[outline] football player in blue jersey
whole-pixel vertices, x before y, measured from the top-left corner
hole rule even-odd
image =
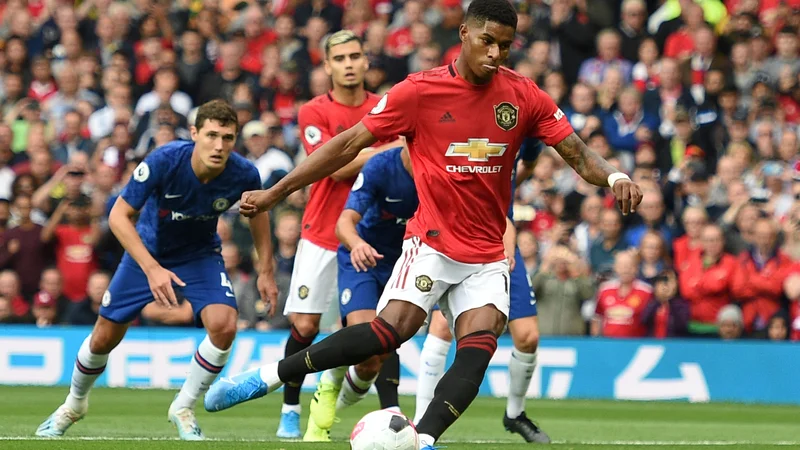
[[[417,193],[411,173],[411,166],[407,147],[398,147],[373,156],[362,169],[353,185],[345,206],[336,224],[336,234],[341,243],[337,251],[340,312],[344,326],[349,326],[372,321],[376,316],[378,302],[396,262],[401,254],[406,222],[414,215],[418,205]],[[386,355],[376,356],[350,368],[326,370],[321,377],[318,389],[337,391],[338,395],[334,402],[322,401],[327,397],[315,396],[311,408],[312,419],[304,441],[330,441],[329,432],[338,410],[356,403],[366,396],[372,384],[377,383],[382,409],[398,407],[399,359],[394,352]],[[387,366],[381,371],[384,358]],[[382,379],[376,382],[380,371]]]
[[[512,336],[514,347],[509,364],[510,382],[506,411],[503,420],[504,427],[510,432],[520,434],[527,442],[550,443],[549,437],[525,415],[525,400],[528,387],[536,365],[539,334],[536,303],[536,299],[523,263],[515,263],[522,260],[519,249],[516,245],[516,231],[513,221],[513,199],[508,212],[508,227],[504,239],[510,264],[510,306],[508,326]],[[450,349],[452,337],[446,319],[437,307],[432,314],[428,335],[423,345],[420,358],[414,423],[419,423],[433,397],[436,386],[444,373],[446,357]],[[523,144],[517,157],[517,166],[512,179],[512,194],[516,189],[517,183],[527,179],[532,173],[535,161],[543,148],[541,141],[530,138]]]
[[[92,332],[84,341],[77,355],[69,393],[65,401],[36,431],[37,436],[58,437],[87,413],[89,390],[105,369],[109,354],[122,340],[130,323],[146,305],[154,301],[168,308],[177,306],[180,295],[191,303],[197,325],[206,327],[207,335],[200,344],[191,362],[188,377],[168,409],[168,418],[177,428],[180,438],[186,440],[203,440],[204,436],[195,419],[194,405],[222,370],[228,359],[237,328],[237,309],[235,297],[220,254],[220,240],[216,232],[218,217],[239,200],[244,191],[261,189],[259,173],[253,164],[232,151],[238,131],[236,111],[224,101],[215,100],[201,106],[191,130],[192,141],[174,141],[155,150],[136,168],[109,215],[109,227],[126,251],[103,298],[97,321]],[[272,256],[268,215],[262,213],[252,218],[250,227],[259,258],[267,262]],[[257,285],[263,299],[270,304],[270,313],[274,313],[277,302],[277,292],[271,264],[261,264]]]

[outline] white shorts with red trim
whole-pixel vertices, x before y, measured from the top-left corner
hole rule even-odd
[[[284,316],[290,313],[323,314],[329,310],[331,302],[338,297],[336,252],[321,247],[305,239],[300,239],[293,268],[289,291],[284,310]]]
[[[452,330],[457,319],[463,312],[487,305],[493,305],[508,318],[510,303],[509,290],[510,286],[509,266],[506,260],[480,264],[461,263],[453,260],[424,243],[418,237],[411,237],[403,242],[403,251],[382,294],[377,308],[378,314],[392,300],[400,300],[410,302],[429,313],[434,305],[438,303]]]

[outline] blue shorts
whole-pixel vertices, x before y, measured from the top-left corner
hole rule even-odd
[[[512,321],[516,319],[537,316],[536,297],[525,269],[519,248],[516,248],[515,259],[516,262],[514,270],[510,273],[510,298],[509,321]],[[433,310],[439,310],[438,304],[434,306]]]
[[[370,269],[366,272],[357,272],[351,262],[349,252],[341,246],[337,252],[338,272],[339,308],[343,325],[346,326],[346,318],[349,313],[361,310],[376,310],[380,298],[386,284],[392,273],[394,262],[383,260],[375,267]]]
[[[213,255],[173,265],[164,265],[165,268],[175,273],[187,286],[180,287],[173,283],[176,294],[190,302],[195,318],[196,325],[201,327],[200,312],[209,304],[222,304],[237,308],[235,297],[221,256]],[[154,301],[146,276],[136,262],[126,252],[112,279],[102,302],[99,314],[108,320],[119,323],[128,323],[135,319],[145,306]]]

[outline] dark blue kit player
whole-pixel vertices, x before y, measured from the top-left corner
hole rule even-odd
[[[103,299],[96,325],[79,350],[67,399],[37,430],[37,436],[58,437],[87,413],[88,394],[94,382],[104,371],[109,354],[123,338],[130,322],[152,301],[169,308],[177,305],[176,290],[191,304],[197,324],[205,327],[208,334],[199,346],[191,362],[188,377],[169,408],[168,416],[183,440],[203,440],[204,436],[195,419],[194,404],[221,372],[228,358],[237,329],[237,306],[235,296],[220,254],[220,241],[216,231],[218,217],[241,199],[242,192],[261,189],[259,173],[253,164],[232,151],[238,132],[237,115],[231,106],[219,99],[200,106],[191,132],[193,141],[174,141],[154,150],[136,169],[109,214],[109,226],[126,251]],[[272,254],[268,215],[260,214],[251,219],[250,227],[259,258],[270,262]],[[257,283],[262,296],[274,314],[277,301],[277,291],[271,265],[262,263]]]
[[[417,192],[411,173],[411,165],[407,148],[399,147],[373,156],[362,169],[353,185],[345,206],[337,222],[336,233],[341,243],[337,252],[340,314],[345,327],[368,322],[376,317],[376,309],[383,290],[401,253],[407,220],[413,216],[418,206]],[[353,404],[365,397],[371,385],[375,382],[383,409],[398,407],[399,361],[396,352],[385,355],[375,356],[360,364],[346,368],[338,368],[325,371],[320,380],[320,390],[342,385],[336,403],[321,405],[327,407],[334,415],[336,410]],[[337,383],[342,371],[344,371],[344,382]]]

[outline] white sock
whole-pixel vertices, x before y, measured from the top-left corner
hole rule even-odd
[[[424,342],[420,357],[418,380],[416,398],[416,403],[415,416],[413,422],[418,424],[425,412],[434,395],[435,388],[444,373],[446,358],[450,348],[451,342],[439,338],[429,333]]]
[[[424,448],[426,446],[432,446],[435,444],[435,440],[432,436],[425,434],[419,434],[419,436],[420,448]]]
[[[536,365],[537,357],[537,353],[526,353],[514,348],[509,364],[510,382],[510,387],[507,402],[506,414],[510,418],[517,418],[525,409],[526,394]]]
[[[278,374],[278,362],[274,362],[263,366],[257,369],[260,377],[265,383],[268,387],[268,392],[272,392],[276,390],[283,385],[283,380],[282,382]]]
[[[175,410],[186,408],[193,409],[197,399],[208,390],[210,386],[222,370],[228,360],[231,348],[224,350],[215,347],[207,335],[199,345],[190,365],[189,373],[178,395],[173,402],[170,409]]]
[[[346,366],[325,370],[321,376],[321,381],[326,381],[331,383],[337,386],[342,386],[346,371],[347,371],[348,367]]]
[[[283,403],[281,411],[281,415],[290,412],[294,412],[298,414],[301,414],[302,408],[301,410],[301,405],[297,404],[298,405],[291,405]]]
[[[336,409],[337,411],[357,403],[365,397],[368,393],[370,388],[377,378],[377,374],[369,380],[364,380],[359,377],[356,371],[355,366],[351,366],[346,373],[346,380],[342,383],[342,387],[337,402]]]
[[[85,412],[88,394],[97,378],[102,374],[105,369],[109,355],[105,355],[95,354],[90,351],[90,344],[92,335],[90,334],[83,342],[78,353],[72,375],[70,391],[66,399],[65,404],[71,409],[78,412]]]

